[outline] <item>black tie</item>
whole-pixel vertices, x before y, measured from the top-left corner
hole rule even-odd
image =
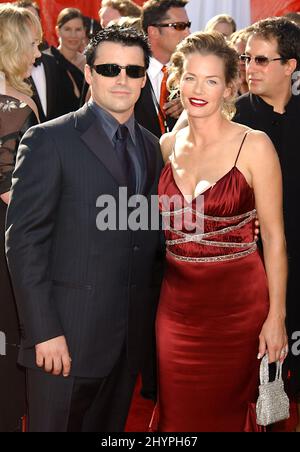
[[[36,59],[34,63],[34,66],[37,67],[42,64],[42,57],[40,57]]]
[[[132,194],[134,191],[135,183],[134,170],[127,146],[128,128],[124,125],[119,125],[115,137],[116,137],[115,142],[115,147],[119,161],[120,161],[127,185],[129,194]]]

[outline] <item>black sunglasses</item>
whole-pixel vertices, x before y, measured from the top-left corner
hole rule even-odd
[[[186,22],[182,22],[166,23],[155,23],[150,25],[152,26],[160,28],[171,27],[175,29],[177,31],[182,31],[186,29],[187,28],[189,29],[191,26],[191,22],[190,21]]]
[[[248,55],[240,55],[239,57],[240,61],[241,61],[247,65],[249,65],[252,59],[253,60],[254,60],[256,65],[261,66],[267,66],[270,62],[275,61],[286,60],[286,59],[281,57],[277,58],[269,59],[268,57],[264,56],[260,56],[252,57]]]
[[[115,77],[119,75],[122,69],[126,69],[126,75],[131,78],[135,79],[144,77],[146,72],[146,68],[142,66],[137,65],[133,65],[121,66],[117,64],[100,64],[96,65],[92,65],[91,68],[95,69],[96,72],[101,75],[105,77]]]

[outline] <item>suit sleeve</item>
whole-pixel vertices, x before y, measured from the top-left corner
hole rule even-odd
[[[55,215],[59,204],[61,188],[61,166],[54,142],[46,131],[41,125],[30,129],[23,138],[19,147],[16,164],[12,182],[12,195],[7,214],[6,233],[6,253],[14,290],[22,329],[24,333],[22,338],[24,346],[29,348],[37,344],[64,334],[51,299],[52,284],[49,270],[53,231],[55,227]]]

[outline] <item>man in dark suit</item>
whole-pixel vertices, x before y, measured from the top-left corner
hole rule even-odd
[[[7,220],[7,256],[20,316],[22,339],[19,362],[27,368],[29,404],[28,431],[123,431],[138,372],[148,357],[149,342],[152,338],[156,302],[153,298],[156,281],[153,272],[157,264],[160,250],[160,232],[150,227],[151,215],[148,224],[139,229],[134,227],[134,210],[127,208],[126,190],[131,194],[143,195],[143,205],[150,209],[152,196],[156,194],[162,163],[158,139],[136,123],[133,115],[134,105],[145,82],[145,72],[149,63],[149,46],[144,36],[136,31],[115,26],[101,31],[91,42],[86,52],[87,60],[85,75],[91,89],[91,101],[78,111],[30,129],[22,140],[18,153]]]
[[[142,14],[142,26],[149,39],[152,55],[147,73],[147,82],[135,107],[135,116],[138,122],[158,137],[164,133],[172,130],[183,109],[180,98],[168,100],[168,94],[165,85],[167,77],[167,67],[178,43],[190,34],[190,24],[185,8],[187,0],[149,0],[143,5]]]
[[[300,115],[300,93],[297,82],[300,68],[300,27],[285,17],[261,20],[252,26],[243,58],[246,65],[246,75],[250,92],[240,97],[236,104],[237,110],[234,121],[264,132],[270,137],[277,151],[280,160],[283,178],[283,192],[285,231],[289,261],[289,275],[287,289],[287,328],[290,352],[285,363],[286,370],[290,370],[289,386],[292,394],[298,402],[299,420],[296,431],[300,431],[300,355],[296,345],[300,334],[300,307],[299,303],[300,281],[299,277],[300,257],[300,244],[299,235],[300,213],[298,205],[298,196],[300,189],[299,169],[300,165],[299,143],[300,139],[299,119]]]
[[[33,99],[36,104],[38,109],[40,122],[44,122],[55,118],[61,115],[62,108],[60,102],[61,98],[60,91],[60,79],[61,79],[59,66],[58,66],[54,57],[46,53],[42,53],[40,58],[36,60],[31,74],[30,81],[33,92]]]
[[[51,55],[43,52],[40,58],[36,59],[29,81],[31,85],[33,93],[33,99],[38,109],[39,117],[40,122],[44,122],[55,118],[61,115],[62,108],[60,103],[61,95],[59,91],[61,74],[55,60]],[[30,0],[20,0],[15,2],[16,6],[28,9],[41,21],[39,5],[35,2]],[[39,47],[40,51],[45,50],[50,46],[44,40]]]

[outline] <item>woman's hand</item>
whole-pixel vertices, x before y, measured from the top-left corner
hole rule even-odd
[[[268,351],[269,359],[269,363],[275,362],[279,360],[282,362],[286,357],[288,353],[288,340],[286,332],[285,321],[283,317],[277,317],[269,315],[266,320],[261,331],[259,338],[259,352],[258,359],[261,359]]]

